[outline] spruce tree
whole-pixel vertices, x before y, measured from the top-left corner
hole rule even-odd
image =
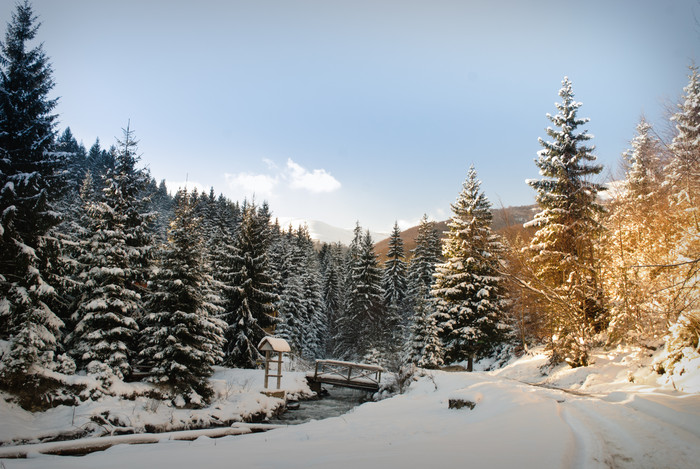
[[[484,358],[504,339],[506,327],[503,312],[506,304],[503,280],[499,272],[502,247],[498,237],[491,232],[492,213],[490,204],[480,188],[473,165],[463,185],[463,189],[452,207],[453,213],[443,251],[445,262],[437,265],[435,282],[431,293],[438,299],[436,320],[441,331],[447,361],[468,360],[470,367],[474,357]]]
[[[684,95],[676,113],[671,117],[671,121],[675,122],[676,134],[670,146],[671,153],[666,184],[671,185],[675,204],[684,207],[689,214],[696,229],[700,224],[700,212],[698,199],[700,191],[700,132],[700,76],[697,66],[691,66],[688,85],[684,89]]]
[[[326,253],[322,260],[323,267],[322,278],[323,312],[325,324],[326,338],[324,352],[324,357],[333,356],[336,345],[336,338],[338,335],[338,320],[342,311],[343,297],[343,291],[342,287],[343,283],[342,269],[343,249],[340,243],[332,245],[325,244]]]
[[[313,242],[310,237],[307,227],[300,227],[297,233],[298,243],[303,254],[302,269],[302,282],[304,290],[305,312],[305,321],[303,325],[304,330],[302,344],[303,356],[312,360],[322,356],[327,329],[324,312],[319,260]]]
[[[29,44],[35,37],[39,26],[28,2],[18,4],[6,31],[5,40],[0,45],[0,332],[0,338],[10,339],[11,352],[5,357],[1,370],[7,384],[20,381],[37,366],[53,366],[53,354],[56,349],[59,330],[63,325],[50,306],[56,297],[55,283],[50,272],[58,257],[58,243],[50,231],[60,222],[60,216],[54,204],[62,189],[63,161],[53,150],[56,116],[52,114],[58,100],[47,97],[54,86],[51,67],[41,45],[29,49]]]
[[[83,249],[80,261],[83,267],[80,278],[84,284],[77,310],[74,314],[76,326],[71,338],[72,353],[81,367],[96,373],[112,373],[120,378],[129,375],[135,354],[139,315],[143,308],[142,294],[151,261],[152,241],[149,229],[151,214],[147,211],[149,200],[144,194],[150,178],[145,171],[135,168],[139,158],[136,153],[137,142],[133,138],[133,132],[128,127],[124,132],[124,140],[119,142],[115,168],[109,171],[104,182],[105,188],[100,199],[86,201],[86,210],[89,216],[86,239],[81,242]]]
[[[443,347],[439,335],[439,330],[436,323],[436,318],[434,314],[434,299],[429,296],[429,292],[426,287],[421,287],[416,296],[416,300],[414,308],[414,313],[409,330],[409,339],[407,343],[407,358],[408,362],[424,368],[437,368],[443,365]]]
[[[545,130],[551,141],[539,140],[542,147],[535,162],[543,179],[526,181],[536,192],[536,201],[541,210],[530,224],[538,228],[530,245],[532,267],[539,283],[538,288],[548,296],[546,312],[550,329],[550,347],[553,362],[566,361],[573,366],[587,365],[589,344],[593,331],[604,329],[606,319],[597,267],[596,241],[601,231],[597,216],[604,211],[596,200],[598,192],[605,189],[589,178],[602,172],[602,165],[590,164],[597,159],[593,153],[594,147],[585,145],[593,137],[585,130],[579,130],[590,119],[576,116],[581,103],[574,100],[571,80],[565,77],[559,92],[562,102],[556,104],[559,113],[546,116],[556,127]]]
[[[407,269],[404,252],[404,245],[398,223],[395,223],[390,236],[387,257],[384,267],[382,282],[384,293],[383,301],[387,310],[387,314],[391,314],[392,318],[387,318],[388,323],[394,323],[393,327],[398,327],[400,321],[404,320],[408,292]]]
[[[348,305],[348,315],[350,331],[353,335],[353,355],[358,358],[375,348],[381,351],[386,349],[386,331],[383,327],[384,321],[382,310],[383,291],[381,285],[381,271],[378,265],[377,255],[374,251],[374,244],[368,229],[361,240],[357,259],[351,272],[353,289],[349,294]]]
[[[411,292],[410,296],[415,298],[418,291],[429,292],[431,286],[434,280],[435,266],[440,260],[442,250],[439,237],[434,222],[429,221],[427,215],[424,214],[419,224],[416,239],[416,246],[412,251],[412,257],[408,267],[409,287]]]
[[[114,148],[107,150],[101,148],[99,138],[97,138],[95,142],[89,149],[86,159],[86,163],[87,169],[92,175],[96,191],[101,192],[104,187],[103,182],[107,174],[108,170],[113,170],[115,166],[115,156],[116,152]]]
[[[263,210],[260,214],[255,205],[245,204],[243,208],[242,221],[238,228],[234,242],[226,256],[226,275],[221,278],[227,288],[224,294],[224,312],[222,318],[227,324],[226,334],[225,363],[232,366],[254,368],[261,357],[256,345],[266,336],[266,329],[270,329],[276,324],[275,307],[279,300],[279,296],[274,289],[274,283],[269,271],[268,250],[269,217]]]
[[[357,339],[361,333],[361,324],[353,318],[355,315],[351,309],[354,293],[356,290],[356,282],[354,273],[358,268],[360,260],[361,246],[363,234],[361,225],[358,220],[353,231],[354,235],[346,253],[342,265],[342,285],[344,294],[342,295],[338,314],[334,326],[336,333],[333,337],[335,344],[333,355],[338,358],[345,359],[357,358],[358,354]]]
[[[288,231],[280,237],[281,255],[282,261],[279,276],[281,287],[279,307],[279,317],[280,321],[276,328],[276,335],[287,340],[292,350],[297,354],[301,355],[302,349],[306,310],[306,306],[302,272],[304,258],[301,247],[290,226]]]
[[[143,320],[143,328],[140,333],[142,348],[140,355],[153,367],[149,380],[170,388],[177,395],[182,395],[187,403],[199,405],[213,394],[206,379],[213,373],[212,366],[223,358],[224,322],[210,316],[211,307],[206,296],[207,285],[211,280],[207,263],[206,252],[200,232],[201,228],[200,220],[195,216],[191,198],[186,191],[180,190],[176,197],[175,216],[168,231],[168,242],[162,250],[156,275],[152,280],[150,288],[152,292],[146,306],[148,313]]]

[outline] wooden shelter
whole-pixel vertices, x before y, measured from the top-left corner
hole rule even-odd
[[[283,353],[292,351],[286,340],[277,337],[267,336],[261,340],[258,346],[259,351],[265,352],[265,376],[264,385],[267,390],[268,388],[269,377],[277,377],[277,385],[276,389],[280,389],[281,385],[282,367],[282,359]],[[277,374],[270,374],[271,356],[276,353],[276,359],[271,360],[277,362]]]

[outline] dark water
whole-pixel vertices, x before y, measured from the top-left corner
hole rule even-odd
[[[270,423],[279,424],[299,424],[308,422],[314,420],[318,420],[343,415],[358,405],[366,401],[371,397],[370,393],[362,391],[339,387],[327,386],[328,394],[316,400],[300,401],[298,409],[289,409],[284,414],[277,418],[270,420]]]

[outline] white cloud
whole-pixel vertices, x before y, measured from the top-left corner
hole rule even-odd
[[[330,174],[323,169],[315,169],[310,172],[292,160],[288,158],[286,169],[286,175],[289,180],[290,189],[304,189],[314,193],[333,192],[341,187],[341,183]]]
[[[191,192],[196,189],[196,190],[201,193],[203,192],[208,193],[210,188],[207,188],[203,185],[197,182],[193,181],[166,181],[166,187],[169,194],[174,195],[180,188],[184,188]]]
[[[324,169],[316,169],[309,171],[289,158],[285,167],[281,167],[271,160],[264,157],[263,161],[269,170],[265,173],[252,173],[244,172],[232,174],[228,173],[224,175],[228,189],[234,193],[234,197],[243,197],[256,196],[266,200],[279,194],[280,185],[284,183],[289,189],[296,190],[301,189],[313,193],[325,193],[335,191],[341,187],[340,182]]]
[[[256,195],[264,198],[273,194],[273,192],[279,181],[278,177],[265,174],[256,174],[248,173],[228,174],[225,174],[226,182],[230,189],[245,195]]]

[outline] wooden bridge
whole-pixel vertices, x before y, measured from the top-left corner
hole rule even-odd
[[[374,392],[378,392],[383,369],[381,366],[348,362],[329,360],[316,360],[315,372],[307,374],[307,380],[312,390],[319,393],[321,389],[321,384],[327,384]]]

